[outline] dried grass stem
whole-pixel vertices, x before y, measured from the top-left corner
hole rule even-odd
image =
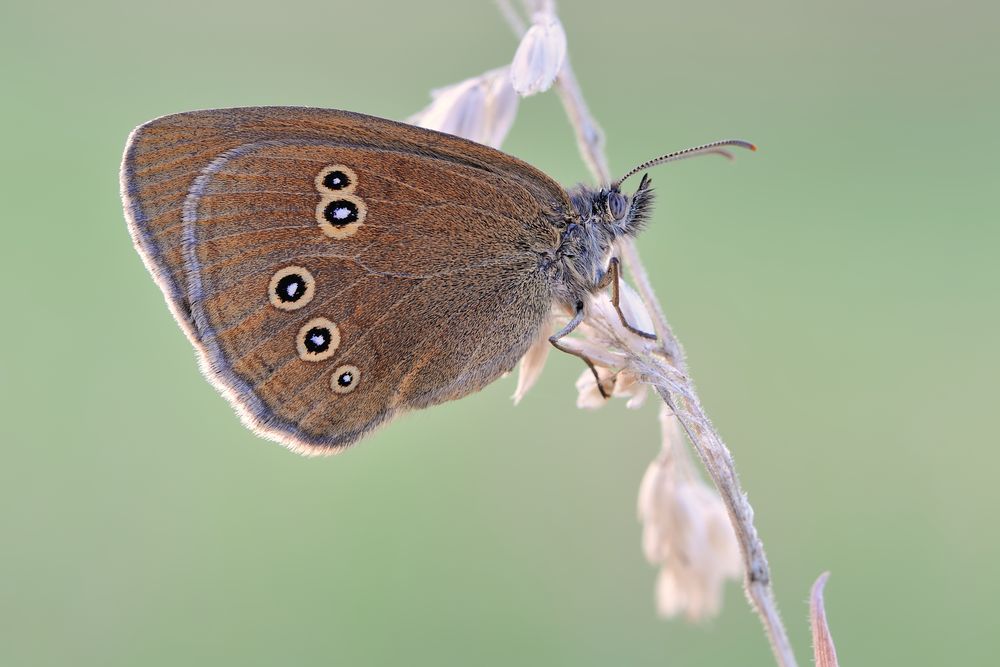
[[[771,584],[770,572],[764,549],[753,522],[753,511],[739,482],[731,453],[703,409],[692,381],[688,376],[684,353],[655,295],[635,245],[630,239],[619,245],[619,253],[653,321],[662,356],[637,347],[627,348],[628,365],[645,381],[652,385],[677,417],[723,500],[737,537],[745,570],[745,591],[752,606],[760,617],[778,665],[782,667],[796,667],[796,662],[786,630],[779,615]],[[592,175],[600,183],[610,183],[612,179],[604,149],[604,135],[591,114],[567,57],[556,83],[556,88],[574,132],[581,155]],[[501,10],[518,36],[523,30],[523,23],[510,18],[518,15],[507,0],[498,0]]]

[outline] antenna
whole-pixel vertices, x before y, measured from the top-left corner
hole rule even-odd
[[[670,153],[647,161],[635,167],[611,185],[611,191],[617,191],[625,180],[639,172],[661,164],[706,154],[717,154],[732,160],[734,156],[722,147],[729,146],[745,148],[754,151],[758,150],[756,145],[746,141],[735,139],[728,139],[714,142]]]

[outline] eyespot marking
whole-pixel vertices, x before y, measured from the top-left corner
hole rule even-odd
[[[316,177],[315,182],[316,189],[322,194],[335,193],[348,194],[354,191],[357,184],[357,176],[355,172],[347,166],[340,164],[335,164],[323,168]]]
[[[358,220],[358,206],[349,200],[335,200],[329,202],[324,209],[324,217],[327,222],[336,226],[344,226]]]
[[[323,195],[316,209],[316,219],[321,229],[326,236],[337,239],[347,238],[355,233],[365,220],[367,209],[363,201],[358,196],[338,194]]]
[[[290,311],[296,310],[305,306],[312,301],[315,294],[315,280],[311,273],[303,267],[297,266],[290,266],[278,270],[272,277],[268,286],[268,297],[271,304],[280,309]]]
[[[298,353],[301,359],[312,362],[322,361],[331,357],[336,351],[340,342],[340,333],[336,324],[325,318],[320,317],[311,319],[302,326],[297,336],[296,343]]]
[[[336,393],[344,394],[349,393],[355,389],[361,380],[361,371],[355,366],[349,365],[345,365],[337,368],[331,376],[331,389]]]

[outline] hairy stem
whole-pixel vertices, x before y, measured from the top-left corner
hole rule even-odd
[[[724,501],[741,549],[745,572],[745,591],[752,606],[760,617],[778,665],[782,667],[793,667],[797,664],[773,594],[766,555],[753,521],[753,511],[740,484],[730,451],[702,408],[692,381],[687,377],[684,353],[655,295],[634,243],[629,239],[621,242],[619,250],[642,299],[652,316],[665,360],[641,352],[633,361],[637,368],[645,368],[644,378],[654,386],[661,397],[674,412]],[[604,145],[604,135],[589,110],[568,58],[556,82],[557,90],[573,129],[583,159],[596,181],[606,184],[611,181]]]

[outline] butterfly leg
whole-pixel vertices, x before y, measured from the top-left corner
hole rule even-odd
[[[602,397],[606,399],[611,398],[603,386],[598,372],[592,360],[582,352],[571,349],[560,343],[559,341],[574,331],[584,319],[585,313],[584,303],[581,301],[576,304],[576,312],[574,316],[568,324],[555,334],[549,337],[549,342],[557,349],[561,351],[577,357],[584,361],[593,374]]]
[[[620,260],[616,257],[612,257],[609,264],[609,267],[604,276],[598,285],[598,289],[604,289],[610,285],[612,289],[611,301],[616,311],[623,326],[631,332],[643,338],[654,340],[658,337],[654,334],[645,332],[631,325],[627,320],[620,306]]]

